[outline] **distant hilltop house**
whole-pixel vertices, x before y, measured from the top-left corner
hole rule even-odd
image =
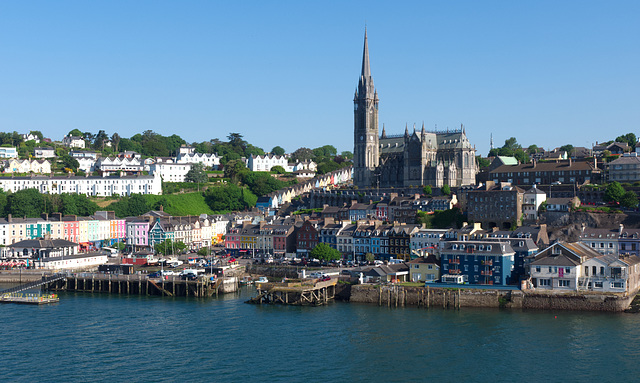
[[[23,134],[21,135],[24,141],[33,141],[36,143],[40,143],[40,141],[39,137],[30,133],[26,133],[28,134]]]
[[[54,148],[50,147],[37,147],[35,148],[34,149],[34,157],[37,158],[52,158],[56,157],[55,150]]]
[[[288,160],[285,156],[271,155],[251,155],[247,161],[247,167],[252,171],[270,171],[275,166],[280,166],[286,170],[288,166]]]
[[[9,160],[2,161],[3,173],[34,173],[47,174],[51,173],[51,164],[47,159],[39,160],[24,160],[13,159]]]
[[[607,180],[610,182],[616,181],[622,183],[631,183],[640,181],[640,158],[637,151],[632,153],[626,153],[606,165],[607,169]]]
[[[0,147],[0,158],[14,158],[18,157],[18,153],[16,148],[14,147]]]
[[[102,173],[102,174],[107,175],[118,172],[123,172],[126,174],[139,174],[145,170],[150,170],[147,168],[145,169],[145,164],[141,159],[137,158],[107,157],[99,158],[95,163],[94,168]],[[88,160],[93,161],[89,158],[77,158],[79,162]]]
[[[629,152],[631,149],[627,143],[615,142],[607,145],[599,144],[596,141],[596,145],[593,148],[593,155],[599,157],[603,156],[605,150],[609,151],[612,154],[616,155],[620,155],[626,152]]]
[[[155,163],[150,165],[149,169],[151,174],[160,176],[163,182],[186,182],[186,175],[192,167],[192,163],[177,163],[175,159],[170,157],[157,157]]]
[[[72,157],[77,159],[82,158],[91,158],[96,161],[98,157],[98,153],[94,151],[70,151],[69,154]]]
[[[193,152],[187,153],[183,153],[181,148],[177,158],[177,163],[187,163],[191,164],[200,163],[205,167],[213,169],[218,169],[220,166],[220,158],[217,154],[207,153],[197,153]]]
[[[68,147],[71,148],[75,148],[73,147],[84,149],[85,147],[85,142],[83,138],[82,137],[74,136],[65,136],[62,141],[63,145]]]

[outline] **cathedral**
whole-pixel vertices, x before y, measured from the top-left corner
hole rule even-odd
[[[424,124],[418,133],[414,127],[411,133],[406,125],[404,134],[394,135],[387,135],[384,126],[381,135],[379,134],[378,119],[379,98],[374,86],[370,68],[367,35],[365,31],[363,56],[361,74],[354,97],[354,184],[360,188],[379,187],[403,187],[427,185],[438,187],[445,185],[456,187],[474,185],[478,169],[475,156],[475,149],[467,139],[464,128],[435,132],[425,131]]]

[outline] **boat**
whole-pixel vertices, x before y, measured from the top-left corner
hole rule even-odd
[[[244,285],[244,286],[253,284],[255,282],[250,278],[252,277],[244,276],[239,282],[240,285]]]
[[[267,283],[269,282],[267,278],[268,277],[262,276],[258,278],[259,279],[255,281],[255,284]]]

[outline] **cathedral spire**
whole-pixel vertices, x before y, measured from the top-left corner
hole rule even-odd
[[[405,136],[408,136],[409,134],[408,127],[408,123],[406,123],[405,128]]]
[[[385,126],[383,122],[382,137],[382,138],[386,138],[386,135]]]
[[[366,81],[371,75],[369,59],[368,44],[366,26],[365,28],[365,35],[364,42],[363,55],[362,66],[361,75]]]

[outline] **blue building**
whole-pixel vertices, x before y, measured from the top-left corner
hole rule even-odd
[[[516,283],[511,276],[514,268],[514,262],[515,252],[509,242],[502,242],[494,241],[490,242],[480,241],[452,241],[450,242],[444,242],[441,251],[441,271],[442,275],[462,275],[465,283],[473,284],[494,285],[504,286],[505,285]]]

